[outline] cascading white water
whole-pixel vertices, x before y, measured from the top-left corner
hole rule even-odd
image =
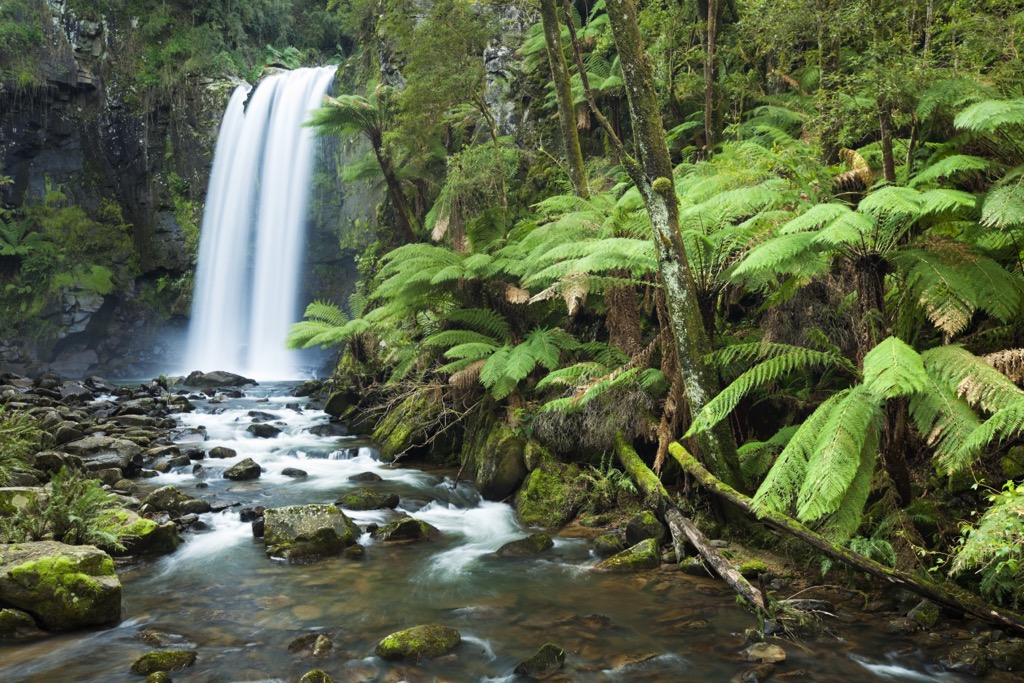
[[[296,353],[284,349],[289,326],[298,319],[298,294],[301,277],[309,192],[315,149],[315,132],[302,126],[331,84],[335,70],[334,66],[293,70],[266,78],[251,94],[248,86],[239,86],[231,98],[220,129],[204,213],[185,370],[226,370],[261,379],[293,378],[298,374]]]

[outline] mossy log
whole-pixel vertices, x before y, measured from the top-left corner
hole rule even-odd
[[[663,515],[668,523],[677,553],[677,560],[683,559],[678,553],[683,546],[683,542],[679,534],[683,534],[723,580],[727,582],[740,596],[761,613],[767,613],[768,607],[761,595],[711,544],[699,529],[688,520],[672,503],[670,496],[658,477],[644,462],[620,432],[616,437],[615,451],[619,461],[641,491],[648,504],[652,503]]]
[[[964,589],[947,582],[939,583],[885,566],[847,548],[835,544],[788,516],[778,513],[759,513],[754,511],[751,499],[716,478],[706,469],[680,444],[673,442],[668,450],[674,459],[705,488],[754,516],[769,527],[800,539],[826,555],[875,577],[889,582],[941,605],[955,612],[969,614],[984,621],[1024,634],[1024,616],[989,604]]]

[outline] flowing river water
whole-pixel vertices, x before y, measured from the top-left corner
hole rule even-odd
[[[442,530],[439,540],[403,544],[377,543],[364,534],[365,556],[356,560],[339,557],[301,566],[270,559],[235,507],[202,516],[209,530],[189,534],[178,551],[161,559],[128,564],[118,569],[124,588],[124,620],[115,627],[0,647],[0,681],[6,683],[68,681],[140,681],[128,671],[133,661],[152,648],[133,637],[145,628],[179,636],[181,645],[195,647],[200,655],[193,668],[172,674],[176,682],[295,681],[312,668],[322,668],[340,682],[515,681],[514,666],[549,641],[566,650],[566,666],[556,680],[586,682],[635,681],[639,682],[728,681],[751,665],[740,660],[744,630],[758,626],[722,582],[688,576],[670,567],[635,575],[596,574],[586,539],[555,536],[555,547],[534,559],[499,559],[492,555],[502,544],[526,535],[509,505],[484,501],[464,482],[453,488],[446,474],[378,463],[372,444],[354,437],[316,437],[308,429],[329,420],[320,410],[288,408],[287,384],[271,384],[246,390],[246,397],[223,403],[197,402],[198,412],[177,416],[182,426],[205,426],[210,439],[202,447],[227,446],[239,452],[234,460],[204,460],[198,475],[187,467],[145,482],[155,486],[172,484],[197,497],[244,506],[330,503],[358,485],[349,476],[373,471],[384,479],[374,487],[400,495],[399,510],[349,513],[356,524],[384,523],[405,512]],[[909,643],[889,637],[877,617],[853,614],[843,623],[826,624],[821,633],[798,644],[783,643],[789,657],[772,680],[852,681],[965,681],[940,671]],[[389,663],[372,656],[377,641],[392,632],[423,623],[442,623],[459,629],[464,640],[451,656],[415,663]],[[312,631],[328,632],[334,644],[328,655],[314,659],[310,653],[288,654],[289,642]],[[247,435],[250,409],[272,413],[282,424],[283,433],[270,440]],[[220,473],[244,457],[253,457],[265,470],[256,482],[232,482]],[[304,469],[309,476],[297,480],[281,473],[287,467]]]

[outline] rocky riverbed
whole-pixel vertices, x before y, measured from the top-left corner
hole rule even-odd
[[[678,563],[665,546],[667,535],[653,514],[593,519],[544,532],[523,528],[508,505],[484,501],[466,484],[453,485],[444,473],[386,466],[374,459],[374,445],[350,436],[305,397],[313,387],[257,387],[234,375],[190,375],[180,387],[158,382],[122,387],[94,377],[81,382],[2,375],[3,415],[29,414],[45,432],[41,446],[0,493],[0,515],[10,518],[49,493],[47,483],[62,467],[89,473],[123,504],[124,548],[63,545],[51,540],[0,545],[0,679],[16,681],[51,680],[55,672],[71,672],[72,680],[165,680],[186,668],[188,680],[422,681],[487,680],[659,681],[696,680],[960,680],[963,675],[1010,681],[1024,664],[1024,641],[901,594],[865,595],[835,588],[809,590],[783,561],[742,563],[743,549],[718,541],[752,577],[763,573],[776,599],[795,595],[809,622],[765,624],[765,631],[697,561]]]

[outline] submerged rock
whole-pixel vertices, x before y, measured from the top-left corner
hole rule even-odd
[[[461,634],[454,628],[437,624],[429,624],[412,627],[392,634],[379,641],[374,654],[386,660],[417,659],[436,657],[446,654],[456,648],[461,643]]]
[[[197,651],[191,650],[167,649],[169,650],[158,650],[147,653],[134,662],[131,667],[131,672],[142,675],[148,675],[158,672],[164,672],[183,669],[193,665],[196,661]]]
[[[299,683],[334,683],[334,679],[321,669],[315,669],[306,673],[299,679]]]
[[[771,678],[774,673],[776,668],[774,664],[769,664],[765,663],[749,668],[738,674],[730,679],[730,683],[763,683]]]
[[[395,509],[399,503],[399,496],[395,494],[387,494],[373,491],[365,487],[342,495],[336,502],[337,505],[350,510],[361,511],[381,509]]]
[[[565,653],[563,649],[551,643],[545,643],[534,655],[518,664],[513,672],[517,675],[537,679],[547,678],[561,670],[565,659]]]
[[[215,459],[230,459],[237,456],[237,451],[227,447],[219,446],[211,449],[208,453],[208,457]]]
[[[358,527],[334,505],[287,506],[286,508],[266,509],[263,519],[264,525],[263,530],[267,553],[272,556],[285,558],[291,561],[313,560],[340,554],[346,546],[354,545],[360,533]]]
[[[782,647],[772,644],[761,642],[753,644],[744,650],[739,654],[747,661],[758,662],[769,664],[781,662],[786,660],[786,654]]]
[[[626,550],[604,560],[595,567],[597,571],[612,573],[626,573],[637,572],[657,568],[660,564],[660,556],[657,542],[653,539],[646,539]]]
[[[349,481],[365,483],[370,483],[379,482],[383,480],[381,476],[373,472],[367,471],[347,477]]]
[[[548,535],[541,533],[537,533],[524,538],[509,542],[503,545],[496,551],[496,555],[500,557],[529,557],[537,555],[553,547],[554,543]]]
[[[440,531],[428,523],[411,517],[404,517],[377,529],[372,532],[373,537],[382,541],[398,541],[429,540],[440,536]]]
[[[223,473],[223,477],[231,480],[242,481],[254,480],[260,477],[262,470],[259,464],[250,458],[246,458],[228,469]]]
[[[120,619],[122,588],[109,555],[93,546],[71,546],[52,541],[41,541],[0,546],[0,602],[31,614],[39,624],[48,630],[63,631],[114,622]]]

